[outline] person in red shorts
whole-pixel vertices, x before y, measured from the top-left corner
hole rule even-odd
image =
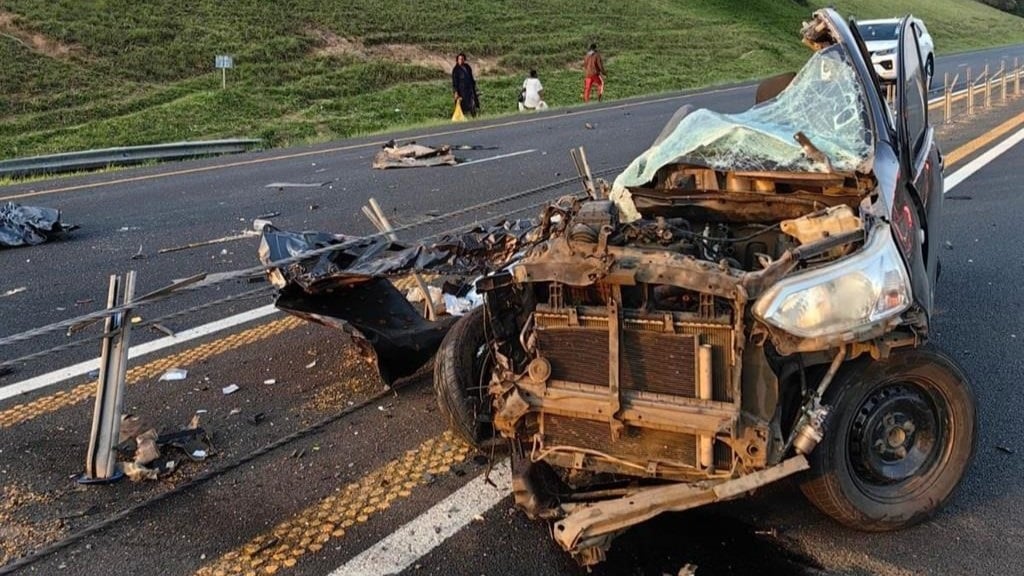
[[[598,52],[596,43],[592,43],[584,59],[583,65],[584,75],[584,87],[583,98],[584,102],[589,102],[592,87],[596,86],[598,100],[602,100],[604,87],[604,69],[602,57]]]

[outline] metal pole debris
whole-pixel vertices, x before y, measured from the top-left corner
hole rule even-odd
[[[573,161],[579,176],[584,186],[584,190],[591,199],[597,199],[597,194],[592,175],[589,165],[587,161],[584,148],[582,146],[570,150],[570,155]]]
[[[119,438],[131,324],[130,319],[131,310],[127,309],[122,312],[108,316],[105,320],[94,414],[84,473],[79,479],[79,483],[102,483],[116,481],[123,475],[116,465],[116,448]],[[122,277],[115,275],[110,276],[107,309],[116,307],[120,296],[122,306],[128,306],[134,299],[136,271],[129,271],[125,278],[122,292]]]
[[[375,198],[368,198],[369,205],[362,208],[363,212],[380,233],[384,233],[389,240],[393,241],[397,241],[397,235],[393,233],[393,228]],[[418,272],[413,272],[412,275],[424,297],[425,304],[427,312],[427,319],[432,321],[436,320],[438,316],[437,311],[431,298],[428,287],[426,283]]]

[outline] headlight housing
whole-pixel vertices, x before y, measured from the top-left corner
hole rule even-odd
[[[894,47],[890,48],[881,50],[875,52],[875,55],[880,56],[886,56],[891,55],[896,53],[896,48]]]
[[[895,316],[906,310],[912,303],[911,282],[888,225],[880,224],[873,229],[865,246],[857,253],[820,268],[787,278],[770,287],[756,302],[753,311],[756,317],[766,323],[798,337],[809,338],[838,335],[854,332]]]

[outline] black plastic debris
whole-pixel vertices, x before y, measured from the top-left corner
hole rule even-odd
[[[351,334],[365,356],[373,359],[383,380],[389,385],[396,380],[413,374],[433,356],[447,331],[457,318],[453,316],[444,316],[435,321],[426,320],[421,313],[389,279],[417,272],[427,272],[446,276],[449,291],[456,294],[465,292],[473,278],[504,268],[541,230],[533,220],[517,220],[446,237],[433,244],[408,246],[382,238],[360,238],[316,232],[285,232],[268,225],[263,229],[259,254],[262,262],[268,264],[327,246],[351,242],[351,246],[270,270],[270,279],[280,290],[276,303],[277,308],[305,319],[343,330]]]
[[[30,245],[37,245],[55,239],[68,232],[78,227],[62,224],[60,211],[52,208],[25,206],[9,202],[0,207],[0,247],[16,247]]]

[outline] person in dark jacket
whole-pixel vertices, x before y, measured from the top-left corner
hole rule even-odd
[[[480,105],[475,81],[471,67],[466,61],[465,53],[458,53],[456,60],[456,64],[452,71],[452,82],[455,101],[461,100],[461,105],[463,113],[475,117]]]

